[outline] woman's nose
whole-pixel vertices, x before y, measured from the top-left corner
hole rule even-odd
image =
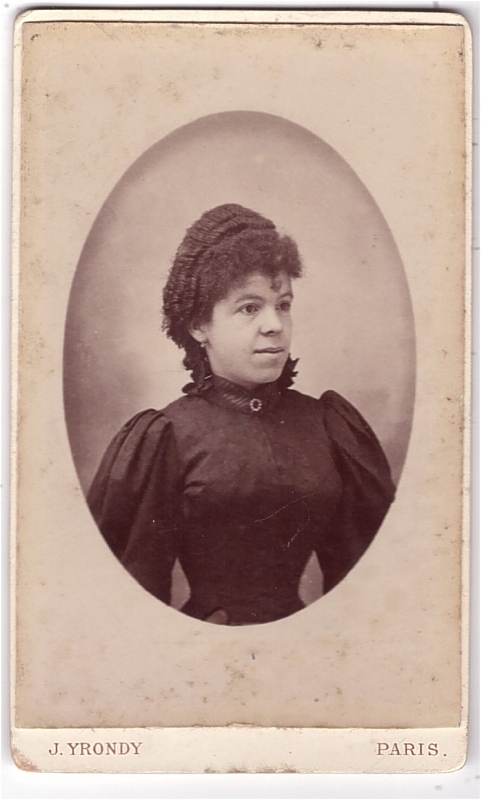
[[[283,328],[283,322],[278,312],[275,309],[265,308],[261,317],[261,332],[265,334],[276,333],[281,332]]]

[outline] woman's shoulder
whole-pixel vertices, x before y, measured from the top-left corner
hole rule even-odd
[[[318,403],[328,429],[333,426],[341,422],[357,429],[364,431],[372,431],[366,420],[355,406],[343,396],[334,390],[328,390],[323,393],[319,399]]]
[[[123,428],[132,429],[140,429],[149,428],[153,425],[157,428],[163,428],[180,416],[191,413],[203,404],[194,402],[199,398],[188,396],[182,396],[160,409],[150,408],[145,409],[137,413],[128,419]]]
[[[333,390],[324,391],[320,397],[315,397],[311,395],[303,393],[295,389],[288,389],[286,393],[287,400],[291,405],[296,406],[300,409],[310,409],[314,410],[320,415],[327,417],[331,415],[338,415],[348,417],[355,419],[362,419],[361,415],[351,403],[339,393]]]
[[[322,416],[327,423],[336,420],[336,418],[342,418],[355,424],[360,425],[364,428],[367,424],[360,413],[347,399],[337,392],[333,390],[328,390],[322,393],[321,397],[315,397],[298,391],[293,389],[289,389],[286,394],[289,402],[300,409],[312,409]]]
[[[353,404],[335,390],[327,390],[318,398],[293,390],[288,390],[291,403],[298,412],[315,416],[320,424],[324,427],[328,437],[334,445],[352,451],[360,446],[380,448],[378,440],[374,432],[366,420]]]
[[[151,441],[161,439],[164,433],[169,426],[169,421],[163,410],[149,408],[139,412],[128,418],[126,422],[119,428],[110,445],[110,450],[118,451],[121,450],[131,450],[135,449],[139,446]]]
[[[127,419],[122,428],[127,431],[146,429],[150,427],[154,423],[161,425],[165,424],[166,420],[164,410],[149,408],[136,413]]]
[[[374,475],[377,481],[382,483],[385,491],[389,496],[393,496],[395,490],[391,479],[390,466],[381,444],[375,433],[360,411],[344,397],[335,391],[330,390],[323,393],[318,401],[326,431],[335,452],[344,465],[349,464],[351,469],[355,464],[357,471],[364,473],[369,472],[371,479]]]
[[[159,448],[169,437],[165,435],[169,427],[168,421],[163,412],[155,409],[150,408],[137,413],[126,421],[113,437],[104,453],[94,484],[98,484],[101,476],[115,477],[120,480],[120,476],[127,476],[132,474],[135,466],[148,464],[154,457]]]
[[[348,444],[351,448],[353,441],[359,446],[363,445],[381,447],[374,432],[366,420],[357,408],[343,396],[334,390],[328,390],[322,394],[318,402],[320,407],[327,432],[332,441],[342,446]]]
[[[183,396],[173,401],[161,409],[148,408],[137,413],[128,419],[119,431],[116,438],[124,441],[128,440],[132,442],[145,442],[171,438],[169,434],[175,437],[175,433],[183,430],[185,426],[190,427],[189,423],[197,425],[202,423],[202,410],[206,404],[199,398],[191,396]]]
[[[185,404],[183,397],[162,409],[148,408],[133,415],[119,428],[105,451],[90,493],[91,499],[97,490],[102,489],[105,483],[114,479],[120,485],[124,483],[141,485],[155,463],[175,452],[175,417]]]

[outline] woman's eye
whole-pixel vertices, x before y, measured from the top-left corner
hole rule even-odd
[[[248,304],[241,308],[242,312],[248,315],[253,315],[258,311],[258,307],[254,304]]]
[[[279,307],[281,311],[285,312],[289,312],[291,308],[291,302],[289,301],[283,301],[280,305]]]

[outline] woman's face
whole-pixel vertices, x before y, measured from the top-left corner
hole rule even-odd
[[[254,272],[243,284],[232,289],[226,297],[214,306],[211,321],[192,331],[195,338],[204,344],[213,373],[247,389],[254,389],[259,385],[277,380],[281,374],[289,354],[292,327],[291,316],[292,291],[290,278],[283,272],[273,279]]]

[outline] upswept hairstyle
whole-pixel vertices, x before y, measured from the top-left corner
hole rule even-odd
[[[273,222],[254,211],[236,204],[225,204],[205,212],[188,230],[175,256],[163,294],[163,327],[168,337],[185,350],[184,366],[191,371],[193,383],[183,388],[186,393],[199,393],[209,386],[210,369],[205,351],[189,332],[189,328],[211,321],[214,305],[225,297],[234,286],[241,284],[253,273],[259,273],[273,279],[282,271],[292,278],[299,278],[303,271],[296,243],[289,237],[280,235]],[[293,382],[295,362],[288,358],[280,381],[285,388]]]

